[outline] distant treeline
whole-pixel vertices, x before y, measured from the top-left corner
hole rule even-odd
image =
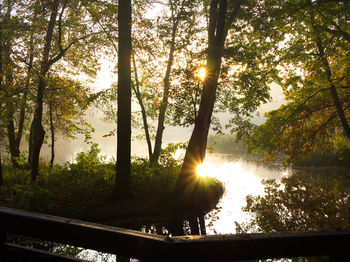
[[[239,155],[246,155],[246,148],[243,144],[238,141],[236,141],[236,136],[233,134],[210,134],[208,138],[208,142],[207,143],[209,151],[212,151],[213,153],[230,154],[238,156]]]
[[[335,166],[350,167],[350,149],[344,147],[340,147],[332,151],[324,152],[313,152],[308,156],[303,159],[291,163],[295,166]],[[247,148],[241,141],[237,141],[235,134],[211,134],[208,138],[208,149],[210,152],[222,154],[228,154],[237,157],[246,157],[250,154],[247,153]],[[281,152],[280,154],[281,160],[284,160],[284,154]],[[258,155],[254,154],[254,156],[262,160],[263,156],[258,157]]]

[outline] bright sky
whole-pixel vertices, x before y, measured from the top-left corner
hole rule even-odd
[[[111,62],[113,61],[107,59],[103,59],[98,62],[101,63],[101,68],[97,73],[96,79],[92,85],[95,91],[96,92],[97,92],[110,88],[113,82],[117,82],[117,74],[113,73],[115,65],[115,62]]]

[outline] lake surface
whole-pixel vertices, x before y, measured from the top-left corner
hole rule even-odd
[[[245,206],[246,201],[245,200],[247,195],[264,195],[264,187],[262,184],[262,179],[276,179],[278,180],[291,174],[291,170],[277,164],[275,165],[265,165],[256,161],[251,161],[243,159],[230,160],[230,158],[224,155],[213,154],[209,154],[204,163],[204,169],[206,174],[219,180],[225,185],[225,192],[218,205],[216,210],[211,211],[206,217],[207,233],[210,234],[232,234],[236,233],[235,225],[234,221],[241,223],[250,219],[250,217],[248,213],[242,211],[242,207]]]
[[[204,216],[205,230],[200,228],[200,219],[194,218],[185,218],[181,220],[169,221],[159,221],[159,223],[149,224],[145,224],[135,229],[145,232],[163,234],[177,235],[192,234],[190,233],[201,234],[233,234],[236,232],[235,221],[239,223],[247,221],[250,217],[248,213],[242,211],[242,207],[245,206],[245,200],[247,195],[264,195],[264,187],[261,183],[263,179],[280,179],[291,174],[292,171],[277,164],[273,165],[266,165],[257,161],[242,159],[234,159],[228,155],[214,154],[208,154],[203,165],[198,171],[200,175],[213,177],[218,179],[224,184],[225,192],[218,204],[216,208]],[[83,251],[80,257],[94,261],[115,261],[115,255],[110,255],[89,251]]]

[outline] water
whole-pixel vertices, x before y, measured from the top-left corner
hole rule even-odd
[[[226,160],[218,155],[214,154],[208,156],[204,163],[205,169],[204,167],[205,173],[203,175],[214,177],[221,181],[225,187],[225,192],[218,205],[216,210],[211,211],[205,218],[206,219],[207,231],[208,234],[232,234],[236,233],[235,222],[241,223],[250,219],[250,215],[248,213],[241,211],[246,202],[245,200],[247,195],[264,195],[264,187],[261,183],[263,179],[275,179],[279,180],[283,177],[288,176],[290,173],[289,169],[278,166],[273,167],[242,159],[233,160]]]
[[[283,177],[287,176],[291,173],[289,169],[281,167],[280,165],[268,166],[256,161],[250,161],[242,159],[231,159],[219,154],[209,154],[202,166],[198,171],[200,175],[213,177],[218,179],[224,184],[225,192],[218,204],[216,208],[204,216],[205,228],[204,233],[200,228],[200,224],[197,218],[187,219],[180,221],[161,221],[157,223],[149,225],[145,224],[137,229],[141,231],[151,233],[178,235],[190,234],[194,232],[198,234],[230,234],[236,233],[235,222],[241,223],[246,221],[250,218],[249,214],[242,211],[242,208],[246,203],[245,199],[247,195],[264,195],[264,185],[261,183],[263,179],[275,179],[279,180]],[[88,250],[79,253],[81,258],[88,259],[92,261],[115,261],[115,256],[104,254]]]

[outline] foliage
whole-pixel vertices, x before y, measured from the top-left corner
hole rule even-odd
[[[274,232],[297,231],[328,230],[349,230],[350,224],[350,185],[349,170],[331,170],[321,173],[320,170],[308,173],[306,168],[299,173],[295,173],[290,177],[284,178],[279,182],[275,180],[266,180],[262,182],[265,186],[264,194],[259,196],[252,196],[250,195],[246,197],[246,205],[242,208],[244,212],[249,212],[252,218],[249,222],[239,223],[235,222],[237,233],[258,232]],[[329,257],[309,257],[307,258],[292,258],[291,261],[300,262],[310,262],[329,261]]]
[[[47,81],[48,85],[48,89],[46,93],[46,102],[48,105],[47,112],[53,107],[53,114],[52,118],[56,132],[59,132],[65,136],[74,139],[77,133],[84,133],[86,138],[90,137],[90,135],[94,130],[90,125],[83,117],[86,110],[91,103],[90,99],[91,89],[79,81],[76,81],[68,77],[60,77],[56,75],[51,75]],[[48,127],[50,119],[44,116],[44,122]]]
[[[343,143],[346,152],[350,149],[348,120],[350,115],[349,106],[350,91],[349,86],[349,44],[348,22],[350,6],[348,2],[324,1],[311,1],[303,3],[302,1],[281,1],[280,5],[267,5],[263,12],[268,18],[266,26],[283,33],[283,37],[275,54],[279,59],[278,67],[280,80],[276,83],[281,84],[288,103],[273,111],[266,114],[267,121],[259,127],[242,128],[238,135],[244,137],[249,151],[258,151],[265,154],[269,159],[277,159],[284,153],[286,162],[296,162],[307,157],[313,153],[332,151],[337,152],[337,140],[348,140]],[[268,37],[276,37],[272,35]]]
[[[247,224],[237,225],[238,232],[244,232],[251,230],[262,232],[304,231],[315,230],[348,230],[350,227],[350,182],[347,170],[343,175],[336,174],[338,175],[312,173],[312,174],[299,173],[287,178],[283,178],[281,182],[273,180],[267,180],[263,182],[265,186],[265,194],[260,196],[247,196],[247,203],[243,210],[251,214],[252,220]]]
[[[169,167],[170,166],[180,166],[183,159],[180,157],[175,158],[176,153],[178,155],[182,154],[181,153],[181,151],[183,151],[186,149],[187,145],[187,143],[168,143],[166,147],[164,148],[162,148],[161,153],[159,159],[159,164],[163,166]]]
[[[145,158],[134,158],[131,165],[131,189],[133,193],[133,199],[129,202],[130,206],[121,209],[115,208],[115,203],[110,204],[114,207],[108,205],[114,186],[115,178],[115,160],[106,161],[106,156],[101,155],[101,151],[97,144],[92,144],[90,150],[86,152],[80,152],[73,163],[68,162],[64,165],[54,165],[52,169],[47,162],[41,162],[41,173],[36,184],[30,184],[30,175],[28,170],[9,167],[8,163],[4,165],[4,186],[0,188],[0,205],[16,208],[75,218],[99,220],[117,213],[116,217],[121,214],[128,216],[135,213],[142,216],[150,212],[166,212],[162,205],[169,205],[163,201],[168,198],[174,186],[180,170],[180,165],[173,159],[166,159],[167,157],[172,158],[172,151],[182,145],[171,145],[163,158],[164,165],[151,165]],[[211,181],[213,187],[222,188],[222,184]],[[222,191],[217,190],[217,199],[222,195]],[[103,213],[98,213],[101,207]],[[102,209],[107,205],[106,210]]]

